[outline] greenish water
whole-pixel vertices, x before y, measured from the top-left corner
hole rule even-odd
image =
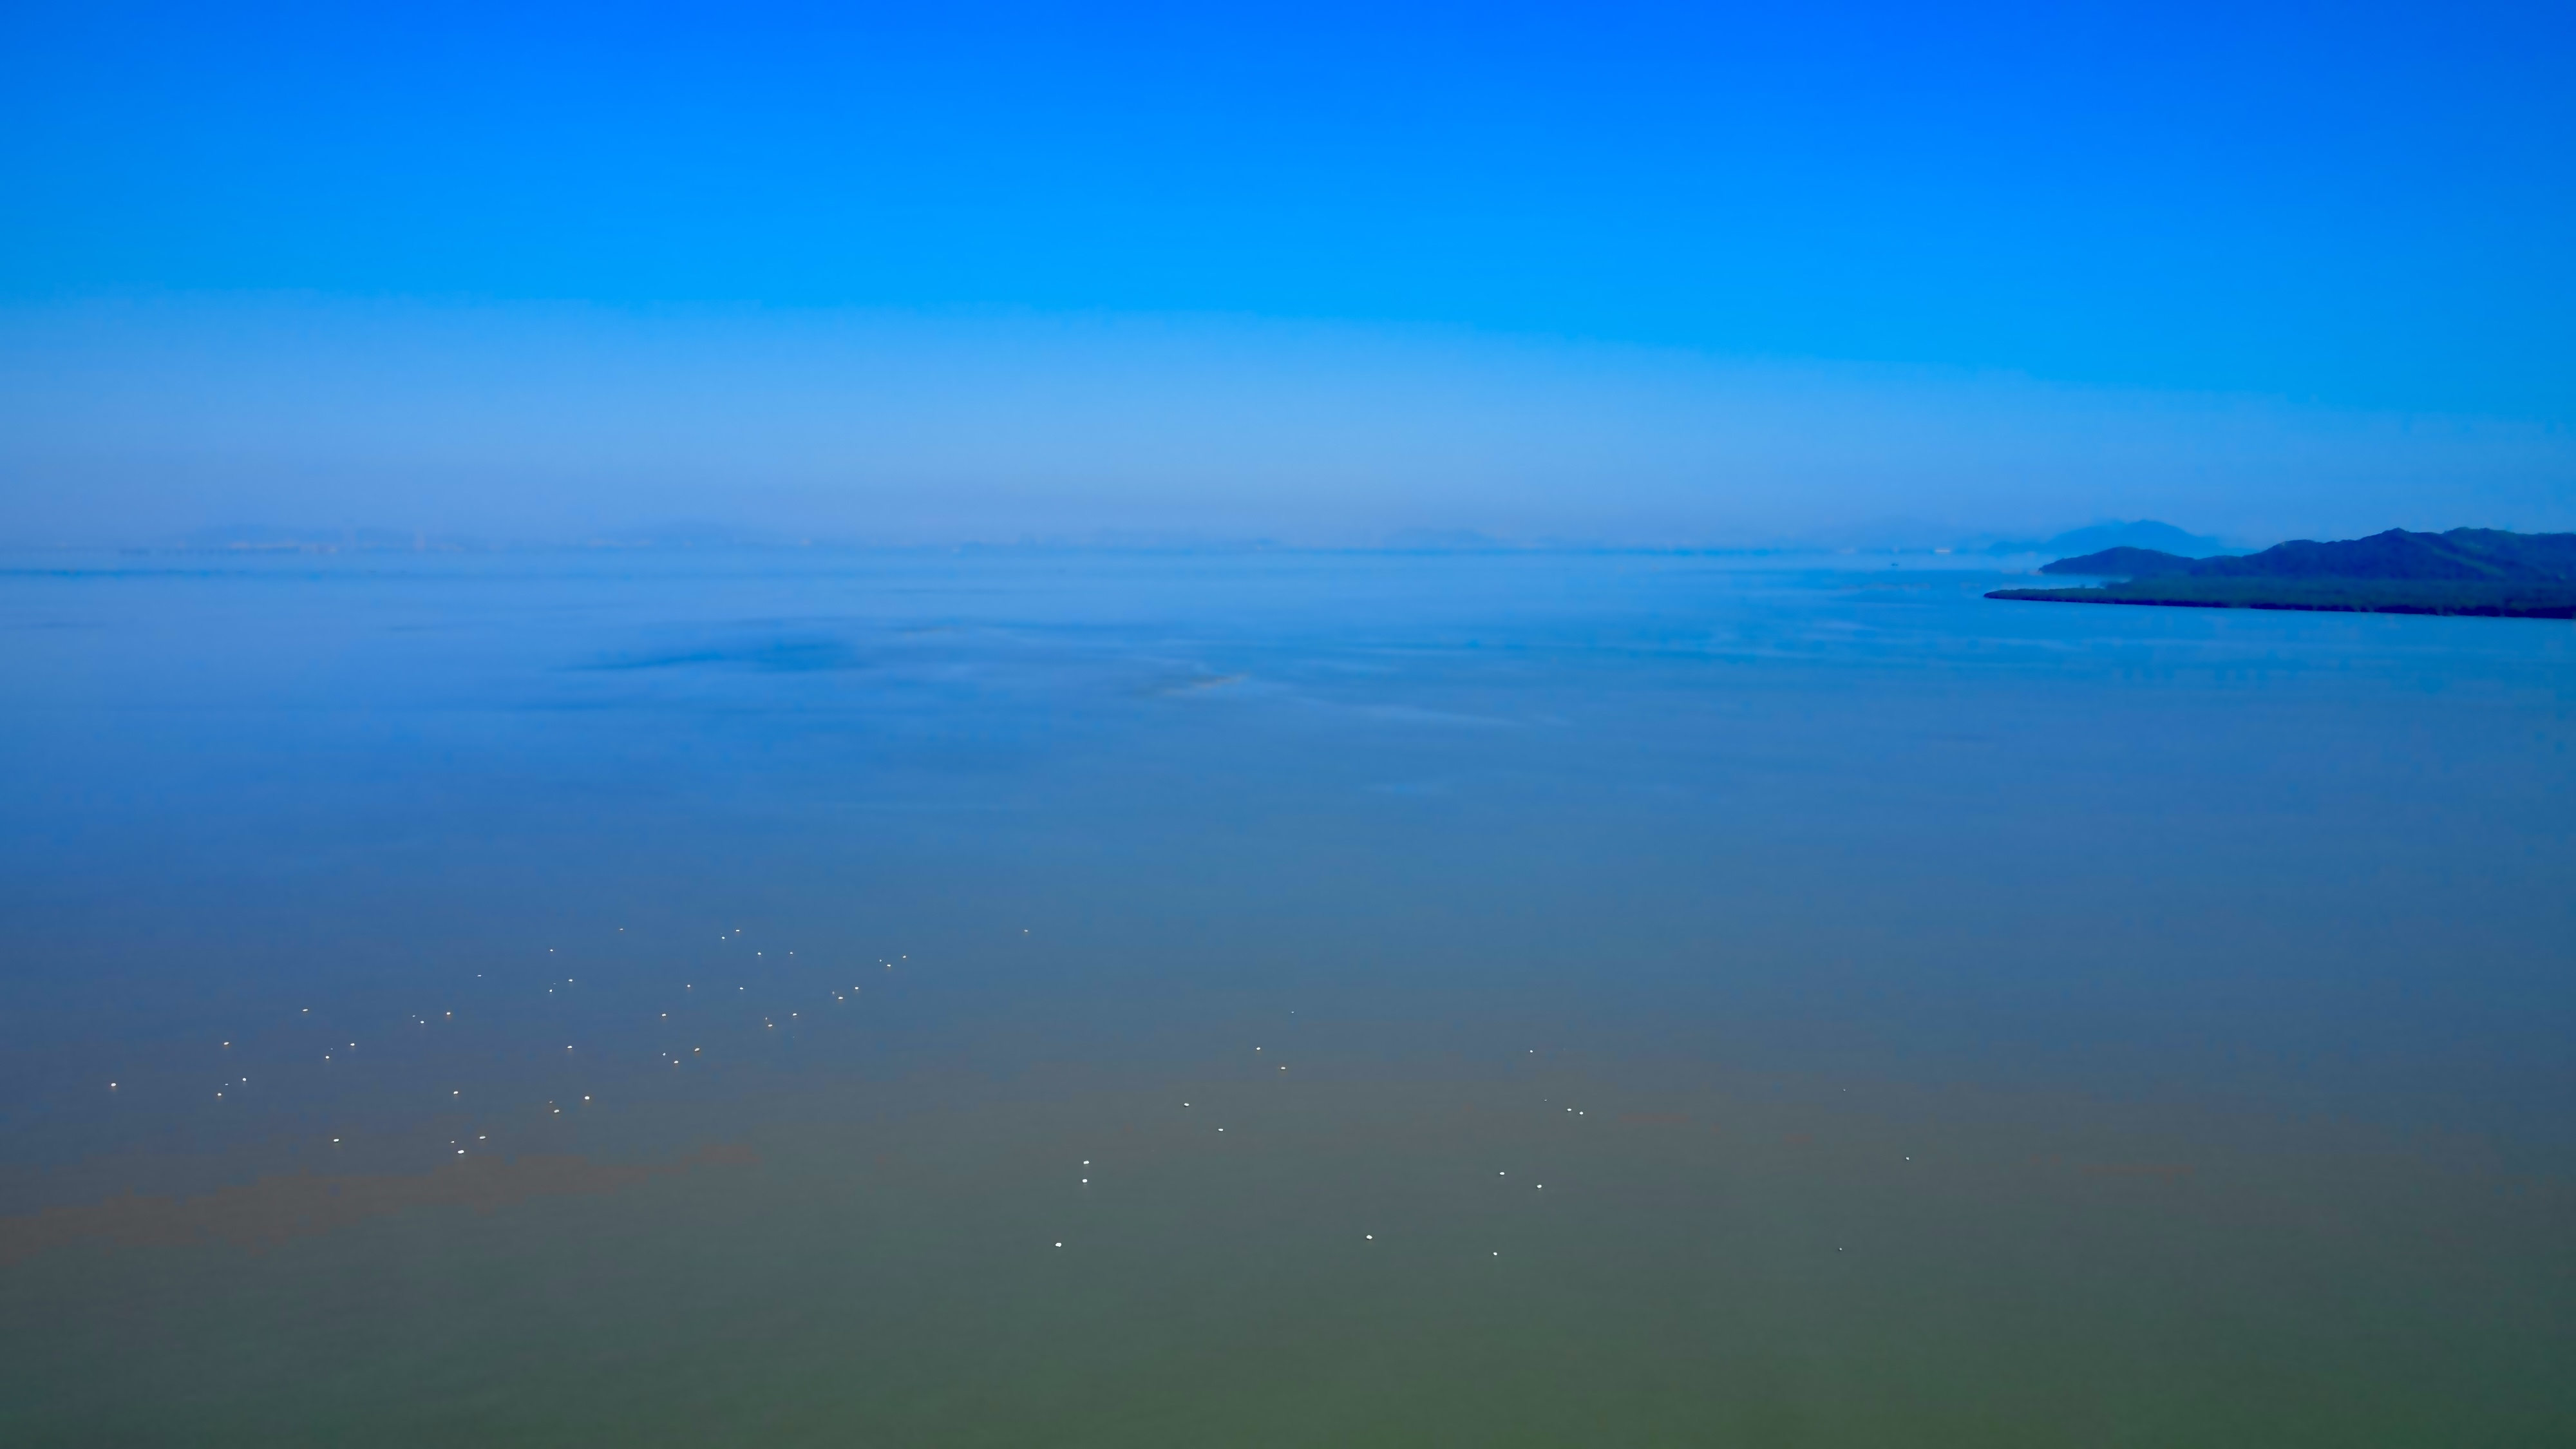
[[[63,1440],[825,1442],[1671,1442],[2300,1443],[2545,1442],[2576,1408],[2565,1374],[2569,1194],[2377,1140],[2121,1120],[2118,1113],[1936,1094],[1857,1104],[1753,1098],[1696,1084],[1633,1093],[1554,1067],[1510,1083],[1199,1080],[1138,1093],[1068,1078],[1009,1102],[812,1100],[745,1134],[761,1161],[484,1213],[421,1209],[249,1254],[229,1247],[57,1252],[13,1270],[9,1358],[23,1427]]]
[[[1721,559],[1005,555],[48,564],[0,578],[6,651],[8,1059],[0,1069],[0,1426],[10,1443],[2552,1443],[2576,1428],[2576,1201],[2571,1201],[2571,636],[2536,622],[2034,609],[1980,600],[1996,577]]]

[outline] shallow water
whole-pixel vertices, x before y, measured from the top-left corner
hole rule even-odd
[[[0,922],[13,940],[0,979],[0,1426],[12,1442],[776,1441],[1206,1443],[2542,1442],[2574,1433],[2576,1028],[2576,631],[2552,622],[2064,608],[1986,602],[1991,573],[1739,557],[798,553],[17,557],[0,577]]]

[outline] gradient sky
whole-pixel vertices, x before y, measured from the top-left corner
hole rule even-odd
[[[2576,527],[2576,10],[2565,5],[1985,7],[937,7],[18,6],[0,22],[0,466],[0,532],[23,540],[253,520],[543,532],[693,517],[860,534],[1195,529],[1327,538],[1412,525],[1704,543],[1894,525],[2036,527],[2146,511],[2241,535],[2452,521]],[[1018,454],[991,435],[1034,417]]]

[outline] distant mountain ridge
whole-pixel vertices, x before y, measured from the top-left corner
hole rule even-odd
[[[2289,541],[2252,555],[2204,560],[2191,568],[2192,575],[2204,577],[2550,581],[2576,580],[2576,533],[2527,535],[2502,530],[2461,528],[2438,534],[2392,529],[2360,539],[2336,542]]]
[[[2576,618],[2576,533],[2523,534],[2502,530],[2461,528],[2438,534],[2394,529],[2360,539],[2329,542],[2296,539],[2250,555],[2196,560],[2148,549],[2116,548],[2050,563],[2043,573],[2118,577],[2121,581],[2096,589],[1995,590],[1989,598],[2032,601]]]
[[[2189,574],[2194,577],[2542,581],[2576,580],[2576,533],[2527,535],[2502,530],[2461,528],[2438,534],[2393,529],[2357,540],[2330,542],[2295,540],[2250,555],[2197,559],[2150,549],[2122,547],[2053,562],[2041,568],[2042,573],[2137,577]]]

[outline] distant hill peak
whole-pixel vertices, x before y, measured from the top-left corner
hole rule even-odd
[[[2226,552],[2226,545],[2217,537],[2192,534],[2176,526],[2155,520],[2109,521],[2066,532],[2044,540],[2004,541],[1964,546],[1990,554],[2041,553],[2063,556],[2084,556],[2120,548],[2157,552],[2194,560]]]
[[[2225,545],[2216,537],[2195,535],[2173,525],[2153,520],[2141,520],[2130,522],[2107,522],[2064,533],[2048,540],[2044,551],[2066,554],[2124,548],[2161,552],[2191,558],[2202,558],[2222,552]]]

